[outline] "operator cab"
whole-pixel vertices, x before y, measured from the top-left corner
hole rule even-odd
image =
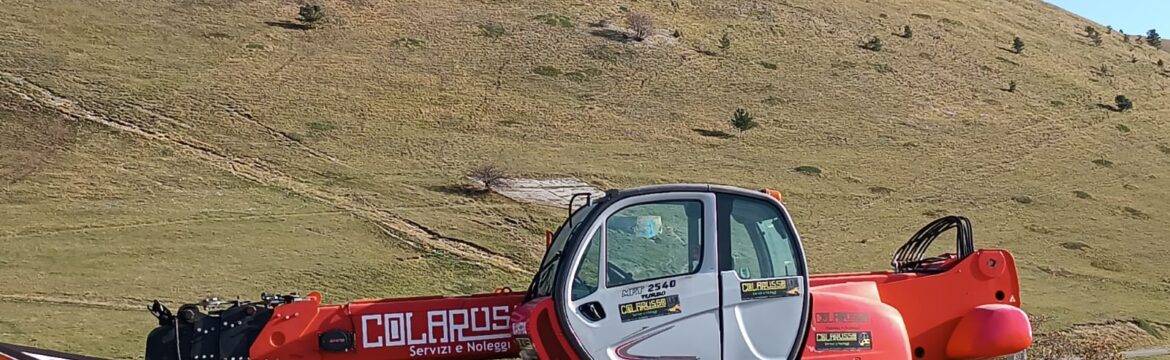
[[[574,211],[556,233],[529,289],[528,301],[551,299],[564,341],[575,353],[591,359],[684,358],[713,359],[794,359],[799,355],[809,320],[808,274],[799,237],[778,194],[711,185],[665,185],[610,192]]]

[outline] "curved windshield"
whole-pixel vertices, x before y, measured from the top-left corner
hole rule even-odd
[[[554,289],[555,277],[556,270],[559,265],[562,253],[573,231],[579,227],[584,226],[584,220],[596,205],[590,204],[577,209],[569,219],[558,228],[537,272],[534,277],[533,283],[530,287],[529,298],[549,296]]]

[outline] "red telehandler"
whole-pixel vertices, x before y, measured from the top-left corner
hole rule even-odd
[[[611,191],[596,199],[585,193],[571,198],[568,220],[548,238],[548,249],[526,292],[502,289],[490,294],[363,300],[337,305],[321,305],[321,294],[262,296],[260,301],[206,302],[184,305],[174,313],[156,301],[150,309],[160,323],[147,339],[146,360],[298,360],[494,359],[499,358],[550,359],[989,359],[1021,355],[1033,342],[1029,320],[1022,310],[1015,262],[1006,250],[975,250],[969,220],[951,215],[928,224],[895,252],[891,271],[810,276],[800,238],[778,192],[709,185],[666,185]],[[931,257],[925,253],[936,237],[955,229],[955,252]]]

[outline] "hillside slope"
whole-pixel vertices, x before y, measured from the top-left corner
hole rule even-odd
[[[816,272],[883,269],[893,249],[922,225],[943,213],[964,214],[975,221],[978,246],[1011,248],[1019,261],[1027,310],[1045,319],[1045,329],[1117,318],[1170,322],[1166,229],[1170,228],[1170,77],[1154,64],[1170,54],[1108,34],[1097,48],[1082,33],[1088,21],[1038,1],[695,1],[651,2],[325,0],[327,22],[308,31],[288,24],[298,8],[292,1],[175,0],[171,1],[9,1],[0,24],[0,286],[0,340],[111,357],[137,357],[152,321],[140,307],[153,297],[176,302],[211,294],[253,296],[261,291],[322,290],[333,300],[429,293],[463,293],[507,285],[522,288],[542,251],[542,230],[556,227],[564,211],[461,190],[464,171],[489,160],[529,177],[574,176],[608,188],[670,182],[709,182],[783,190]],[[659,34],[642,43],[618,36],[627,11],[652,13]],[[739,134],[727,124],[736,107],[750,110],[761,126]],[[1134,110],[1120,113],[1105,108],[1121,93],[1134,101]],[[877,53],[857,46],[873,35],[885,45]],[[1021,54],[1007,51],[1015,35],[1027,43]],[[822,173],[813,177],[792,169],[815,165]],[[913,28],[913,38],[896,37],[905,24]]]

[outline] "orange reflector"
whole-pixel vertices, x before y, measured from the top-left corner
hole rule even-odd
[[[545,233],[546,247],[546,248],[551,247],[554,237],[554,235],[552,231],[546,229]]]
[[[783,202],[783,197],[781,193],[779,191],[770,189],[763,189],[760,191],[774,198],[778,201]]]

